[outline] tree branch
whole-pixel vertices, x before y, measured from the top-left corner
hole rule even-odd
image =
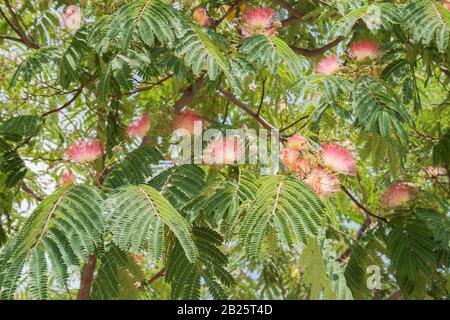
[[[113,97],[118,98],[122,96],[126,96],[141,92],[147,91],[152,89],[157,86],[162,84],[163,83],[167,80],[171,78],[174,75],[169,74],[169,75],[156,82],[155,82],[148,86],[142,87],[132,91],[118,94]]]
[[[27,36],[21,25],[19,20],[20,18],[12,7],[9,1],[10,0],[5,0],[5,3],[12,20],[7,19],[5,13],[1,12],[2,16],[4,17],[6,21],[19,36],[21,40],[22,43],[29,47],[33,49],[38,49],[39,45],[30,40]]]
[[[185,89],[182,96],[173,106],[176,112],[180,112],[184,107],[190,104],[193,100],[194,96],[194,92],[193,87],[199,88],[203,86],[204,82],[204,76],[201,76],[201,77],[197,79],[194,85],[189,87]]]
[[[36,200],[40,202],[41,201],[45,198],[39,195],[30,188],[28,186],[25,182],[22,182],[21,185],[22,190],[28,194]]]
[[[386,218],[379,216],[373,213],[368,209],[361,204],[349,191],[345,186],[341,185],[341,188],[344,192],[357,206],[359,208],[365,212],[369,215],[377,219],[386,223],[388,222]]]
[[[211,28],[216,29],[219,24],[234,10],[238,7],[245,2],[245,0],[241,0],[234,3],[234,4],[230,6],[228,10],[218,19],[213,21]]]
[[[96,265],[96,257],[93,255],[89,255],[88,259],[86,263],[83,267],[81,272],[80,283],[80,288],[78,292],[77,299],[78,300],[85,300],[89,299],[92,283],[95,269]]]
[[[238,99],[231,93],[225,89],[221,87],[219,87],[219,91],[222,95],[251,116],[265,128],[269,130],[279,130],[274,126],[272,125],[264,119],[243,102]],[[280,136],[281,140],[285,141],[287,139],[284,137]]]
[[[59,112],[60,111],[66,108],[71,105],[82,92],[83,87],[80,87],[69,101],[68,100],[65,104],[58,108],[50,110],[42,114],[41,117],[45,117],[53,113]]]
[[[292,123],[285,127],[281,129],[280,128],[280,133],[287,130],[292,127],[294,126],[303,120],[308,118],[311,115],[307,115],[303,116],[298,119]]]
[[[403,297],[402,296],[401,290],[397,290],[395,291],[388,296],[386,300],[399,300]]]
[[[291,48],[295,53],[300,54],[304,56],[311,57],[317,56],[322,54],[336,46],[345,38],[342,37],[338,37],[333,41],[327,44],[320,48],[314,49],[307,49],[295,47],[296,46],[291,46]]]
[[[15,37],[3,35],[0,35],[0,40],[9,40],[23,43],[22,39]]]
[[[165,274],[166,268],[163,268],[151,278],[150,279],[147,283],[147,284],[151,284],[152,283],[158,279],[164,276]]]

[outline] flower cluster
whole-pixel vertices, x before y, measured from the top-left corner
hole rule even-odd
[[[150,128],[150,117],[146,114],[144,114],[129,124],[127,129],[125,133],[128,138],[131,139],[139,137],[143,137],[146,135]]]
[[[260,34],[271,36],[276,34],[276,29],[280,26],[279,22],[275,20],[275,10],[271,8],[260,7],[258,8],[248,7],[250,8],[246,8],[241,19],[242,33],[244,37],[249,37],[253,35]]]
[[[450,11],[450,1],[446,0],[444,0],[443,5],[446,9]]]
[[[320,74],[324,74],[329,75],[336,73],[340,68],[341,67],[341,63],[336,55],[337,54],[332,54],[319,62],[316,67],[316,72]]]
[[[66,149],[65,154],[65,158],[69,160],[74,161],[81,164],[91,162],[99,158],[103,155],[103,146],[100,141],[95,139],[91,140],[86,139],[84,140],[78,141],[72,144]]]
[[[207,13],[206,9],[202,7],[198,7],[193,10],[192,17],[195,22],[201,26],[206,27],[210,25],[210,20]]]
[[[383,207],[388,208],[394,208],[402,205],[408,202],[413,197],[417,190],[415,188],[411,183],[404,182],[400,182],[391,186],[383,193],[382,198],[382,203]]]
[[[281,160],[286,170],[296,174],[302,179],[322,198],[331,193],[338,192],[340,189],[339,185],[340,181],[336,174],[356,175],[356,160],[349,150],[339,145],[331,143],[323,144],[319,152],[314,152],[305,137],[295,134],[288,139],[286,148],[281,151]]]
[[[206,148],[203,158],[203,161],[207,164],[212,165],[218,167],[228,164],[238,163],[244,160],[245,155],[245,151],[243,146],[237,137],[227,137],[223,138],[221,137],[210,142]]]
[[[68,31],[74,31],[80,28],[82,23],[82,13],[80,7],[79,7],[75,5],[69,5],[65,10],[62,17],[62,20],[65,27]]]
[[[200,128],[201,129],[205,126],[206,122],[205,119],[193,111],[189,110],[188,111],[176,113],[174,115],[174,120],[173,122],[174,126],[174,130],[185,130],[187,134],[188,133],[192,135],[195,133],[195,128],[196,126]]]
[[[366,40],[360,40],[352,42],[349,46],[348,56],[352,59],[359,63],[376,60],[381,54],[381,52],[377,45],[374,41]],[[316,73],[329,75],[337,73],[342,67],[342,63],[339,59],[336,54],[332,54],[319,62],[316,67]]]

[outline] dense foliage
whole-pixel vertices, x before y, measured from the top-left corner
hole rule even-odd
[[[450,291],[449,263],[450,125],[450,2],[433,0],[275,0],[271,1],[117,0],[3,0],[0,5],[0,299],[209,299],[447,299]],[[262,137],[254,134],[248,142],[230,137],[200,144],[206,152],[205,163],[181,163],[172,159],[182,142],[171,135],[174,128],[196,134],[193,121],[201,121],[200,130],[213,128],[223,132],[232,128],[279,130],[282,148],[269,147],[282,163],[252,163],[236,164]]]

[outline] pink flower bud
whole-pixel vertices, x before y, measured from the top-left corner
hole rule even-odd
[[[208,17],[206,9],[202,7],[198,7],[194,9],[192,17],[195,22],[201,26],[206,27],[210,25],[209,17]]]
[[[81,10],[78,6],[74,5],[69,5],[65,10],[63,16],[63,21],[64,25],[69,31],[73,31],[78,29],[81,27],[82,21],[82,15]]]
[[[74,184],[75,182],[75,175],[73,171],[72,170],[69,170],[65,171],[61,178],[61,185],[65,185]]]

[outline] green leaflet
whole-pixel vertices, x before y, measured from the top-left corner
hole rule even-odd
[[[426,271],[437,262],[437,257],[434,251],[434,244],[432,232],[422,222],[416,215],[408,211],[398,211],[389,223],[391,229],[386,240],[387,248],[388,252],[393,264],[397,270],[397,275],[402,278],[406,278],[409,281],[414,281],[420,271]]]
[[[190,226],[175,208],[157,191],[149,186],[140,184],[136,186],[131,185],[116,190],[105,202],[103,210],[107,224],[107,231],[111,233],[115,244],[124,251],[139,252],[144,250],[144,245],[152,258],[156,260],[161,258],[164,247],[165,235],[164,226],[167,226],[179,241],[182,246],[189,261],[194,262],[198,256],[198,251],[194,244],[190,234]]]
[[[243,40],[240,48],[240,52],[248,56],[249,61],[256,61],[258,68],[261,69],[267,64],[271,73],[277,73],[280,64],[285,64],[288,71],[294,75],[295,79],[300,79],[303,75],[303,65],[302,58],[294,53],[284,41],[277,37],[270,37],[263,35],[256,35]]]
[[[173,299],[199,299],[200,295],[201,281],[203,279],[209,289],[210,294],[216,299],[226,299],[226,294],[222,286],[230,286],[234,284],[233,278],[225,269],[228,261],[226,256],[221,252],[220,247],[223,241],[220,235],[211,229],[204,227],[195,226],[193,229],[193,239],[200,252],[197,264],[190,262],[186,257],[179,243],[176,244],[170,255],[167,265],[166,279],[171,285]],[[197,266],[201,263],[201,267]]]
[[[300,246],[307,241],[308,236],[316,235],[319,229],[323,225],[324,211],[324,205],[314,192],[309,189],[302,181],[295,177],[289,176],[268,176],[260,178],[260,186],[254,200],[249,207],[246,213],[240,229],[240,238],[245,250],[249,257],[256,257],[259,253],[261,249],[263,241],[267,235],[272,222],[277,234],[278,240],[283,247]]]
[[[336,260],[336,254],[333,248],[331,241],[325,238],[325,231],[321,230],[317,238],[308,238],[308,244],[304,248],[300,257],[299,265],[303,272],[301,279],[306,285],[310,287],[310,294],[309,298],[313,300],[324,299],[329,299],[348,300],[353,299],[351,292],[347,285],[344,275],[344,271]]]
[[[403,22],[405,27],[409,29],[414,41],[420,42],[425,46],[429,46],[434,38],[437,47],[440,52],[445,52],[448,46],[448,39],[450,35],[450,13],[440,2],[432,0],[418,0],[410,2],[408,6],[405,9],[405,16]]]
[[[40,299],[46,297],[46,263],[43,256],[44,252],[48,253],[51,265],[61,284],[65,284],[67,280],[67,267],[72,266],[80,267],[81,263],[87,259],[88,255],[94,253],[95,248],[102,244],[103,221],[100,206],[103,201],[103,193],[95,187],[84,185],[63,187],[42,201],[22,226],[18,233],[9,241],[0,255],[0,298],[9,299],[13,295],[25,263],[29,263],[33,296]]]
[[[104,183],[105,186],[112,188],[116,188],[130,184],[135,184],[145,183],[147,178],[151,177],[154,171],[153,166],[162,160],[162,154],[157,148],[149,146],[142,146],[127,154],[123,161],[113,166]]]
[[[99,257],[99,262],[100,266],[96,276],[92,285],[92,299],[97,300],[131,299],[136,299],[139,295],[139,291],[135,286],[135,282],[140,282],[144,280],[144,275],[132,256],[121,250],[117,246],[111,245],[104,254]]]

